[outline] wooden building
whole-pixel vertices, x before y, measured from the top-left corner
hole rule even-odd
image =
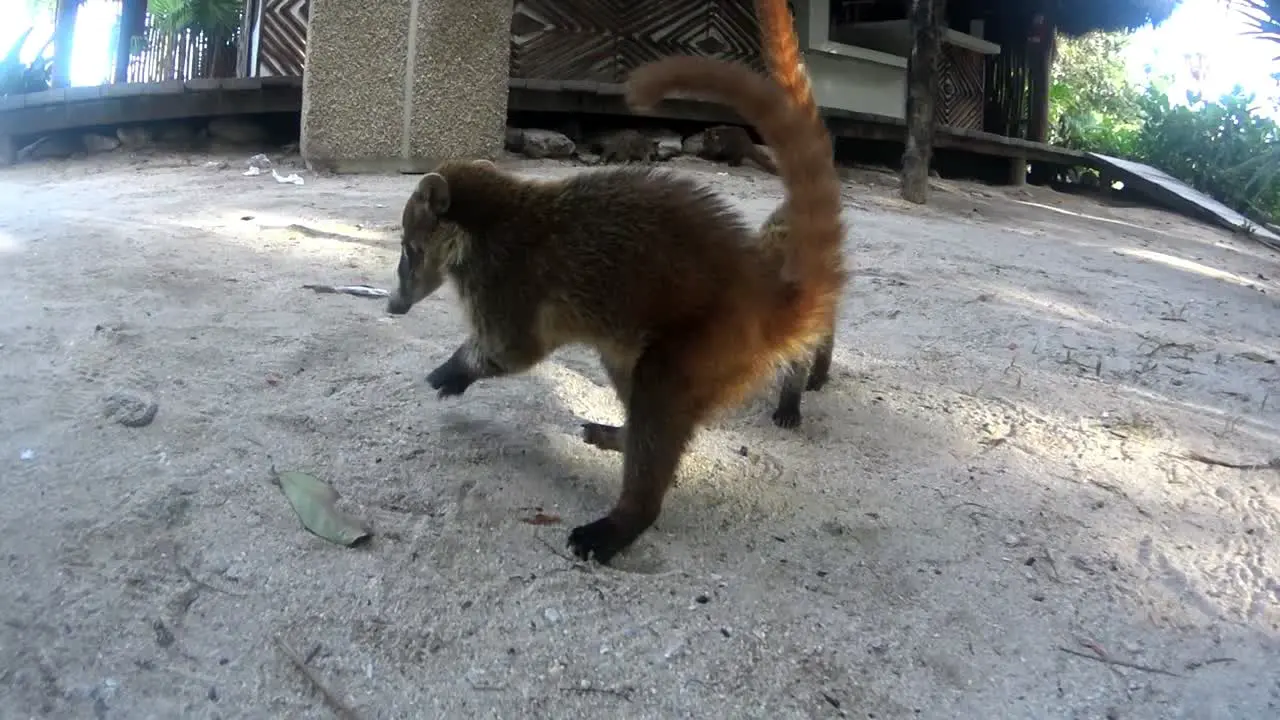
[[[594,0],[514,0],[511,27],[510,77],[513,89],[513,109],[527,109],[529,94],[541,94],[537,109],[589,109],[581,95],[611,97],[614,110],[620,109],[620,87],[628,72],[648,60],[675,53],[690,53],[739,60],[763,70],[758,27],[751,0],[636,0],[630,4]],[[939,82],[934,115],[941,134],[995,147],[1005,138],[1043,144],[1047,137],[1048,86],[1055,32],[1078,34],[1094,30],[1117,30],[1165,20],[1177,0],[948,0],[938,66]],[[907,67],[914,34],[908,16],[910,0],[794,0],[790,2],[819,103],[829,116],[845,118],[847,133],[889,138],[902,135],[906,115]],[[308,0],[246,0],[245,30],[241,46],[242,76],[300,76],[305,64]],[[580,96],[557,104],[554,94]],[[1020,143],[1010,152],[1026,154]]]
[[[834,135],[895,141],[932,137],[929,143],[1010,159],[1013,182],[1025,180],[1027,161],[1049,165],[1081,164],[1084,154],[1046,146],[1050,71],[1056,34],[1131,28],[1166,19],[1178,0],[797,0],[790,0],[797,31],[818,99]],[[625,114],[620,85],[632,69],[647,61],[671,54],[699,54],[741,61],[762,70],[759,29],[751,0],[637,0],[627,3],[593,0],[513,0],[510,28],[510,109]],[[240,79],[268,79],[278,88],[301,78],[306,64],[310,0],[245,0],[245,11],[236,43],[235,74]],[[116,82],[153,80],[149,76],[134,79],[127,49],[146,28],[145,0],[124,0]],[[922,58],[931,71],[913,75],[938,80],[936,91],[909,90],[911,48],[925,37],[936,38]],[[166,61],[162,82],[188,82],[224,63]],[[675,116],[699,120],[726,120],[724,109],[697,103],[673,103]],[[928,120],[907,119],[908,96],[931,98],[933,130],[907,130]],[[923,35],[918,17],[909,20],[912,7],[931,17],[940,6],[946,14]],[[232,74],[226,67],[211,77]]]
[[[1035,117],[1033,98],[1047,102],[1048,71],[1055,29],[1077,35],[1094,29],[1113,30],[1164,20],[1173,9],[1172,0],[949,0],[939,67],[940,83],[935,115],[940,125],[1044,142],[1044,119]],[[596,82],[603,90],[623,81],[629,71],[647,60],[673,53],[709,55],[743,61],[762,69],[758,26],[750,0],[640,0],[631,5],[590,0],[516,0],[512,20],[511,78],[549,87],[558,82],[577,89]],[[898,121],[905,117],[906,69],[913,39],[908,14],[909,0],[791,0],[798,32],[821,107]]]

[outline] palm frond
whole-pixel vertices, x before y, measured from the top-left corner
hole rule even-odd
[[[1227,0],[1227,5],[1238,12],[1249,26],[1248,35],[1271,42],[1280,43],[1280,0]],[[1280,62],[1280,54],[1272,59]]]

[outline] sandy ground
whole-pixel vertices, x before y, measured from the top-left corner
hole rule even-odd
[[[927,209],[900,202],[891,177],[863,171],[847,183],[848,253],[857,274],[847,293],[831,385],[806,396],[802,428],[786,432],[769,423],[773,391],[699,435],[658,525],[610,569],[572,564],[561,554],[568,528],[599,516],[616,496],[621,458],[583,445],[577,435],[580,420],[621,420],[602,373],[584,351],[564,351],[528,376],[476,384],[461,399],[438,400],[423,378],[463,337],[451,291],[392,319],[381,301],[301,290],[303,282],[390,284],[398,251],[395,228],[413,177],[306,177],[303,187],[243,176],[244,154],[124,156],[20,166],[0,173],[0,529],[0,718],[333,718],[322,697],[271,641],[282,637],[360,717],[929,718],[1277,718],[1280,705],[1280,472],[1216,467],[1186,454],[1261,464],[1280,453],[1280,257],[1247,239],[1151,209],[1111,207],[1042,189],[1011,190],[943,181]],[[337,547],[306,532],[268,475],[272,465],[324,477],[378,533],[364,548]],[[756,221],[778,201],[777,181],[757,172],[681,163],[719,185]],[[160,407],[151,425],[126,428],[109,413],[113,396],[153,399]],[[538,510],[564,518],[559,526],[524,523]],[[524,163],[532,172],[569,173],[568,165]]]

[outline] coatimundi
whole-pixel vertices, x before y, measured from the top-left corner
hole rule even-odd
[[[724,163],[734,167],[741,166],[747,158],[766,171],[776,175],[778,171],[776,164],[768,154],[756,145],[747,130],[741,127],[732,125],[718,125],[709,128],[703,133],[701,150],[698,154],[705,159]]]
[[[709,58],[677,56],[654,61],[635,70],[626,83],[627,102],[637,110],[649,109],[676,91],[725,103],[754,125],[775,153],[786,192],[787,247],[767,251],[731,203],[689,178],[652,168],[627,167],[590,171],[559,179],[523,179],[484,161],[448,161],[423,177],[404,206],[397,288],[388,301],[387,311],[402,315],[449,279],[455,284],[470,324],[470,335],[426,380],[443,397],[462,394],[474,381],[525,372],[562,345],[581,343],[595,348],[627,413],[624,428],[602,426],[624,453],[622,490],[610,514],[571,530],[567,543],[578,557],[607,563],[656,521],[679,462],[695,431],[718,411],[741,403],[782,365],[810,352],[827,335],[847,274],[843,267],[840,183],[833,162],[831,140],[824,126],[789,100],[777,82],[743,65]],[[592,426],[585,426],[584,439],[591,440]]]
[[[626,128],[603,134],[592,144],[599,149],[600,164],[640,162],[652,162],[657,156],[658,144],[657,140],[631,128]]]

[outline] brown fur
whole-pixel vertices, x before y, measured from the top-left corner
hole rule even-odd
[[[792,15],[784,0],[756,0],[755,4],[762,34],[762,52],[771,75],[783,89],[792,103],[815,123],[822,122],[806,68],[803,63]],[[834,317],[832,324],[811,353],[788,363],[772,419],[779,427],[796,428],[803,418],[800,409],[803,392],[820,390],[828,380],[835,339]],[[766,247],[781,248],[790,244],[785,204],[771,213],[760,229],[761,241]]]
[[[835,340],[834,314],[832,323],[810,352],[792,359],[786,363],[782,382],[772,419],[777,426],[789,429],[798,427],[803,419],[800,407],[804,391],[818,391],[828,382]],[[759,231],[762,245],[766,248],[783,248],[790,241],[785,206],[779,206],[766,218]]]
[[[778,174],[778,169],[772,158],[755,144],[747,130],[738,126],[720,125],[709,128],[704,132],[702,148],[700,156],[706,159],[725,163],[733,167],[741,166],[744,160],[749,159],[764,170],[773,174]]]
[[[524,180],[484,162],[449,161],[422,179],[405,206],[398,288],[388,302],[388,312],[403,314],[449,279],[455,283],[471,324],[470,337],[426,379],[442,396],[461,395],[474,381],[525,372],[562,345],[580,343],[595,347],[626,410],[625,428],[584,425],[584,438],[624,451],[623,490],[609,515],[570,531],[568,542],[577,556],[607,562],[655,522],[684,451],[695,431],[718,411],[741,402],[783,363],[807,351],[828,328],[843,282],[839,183],[826,130],[795,111],[776,83],[742,65],[700,57],[671,57],[637,68],[627,83],[627,101],[636,109],[650,108],[672,93],[682,92],[724,102],[753,123],[776,151],[787,195],[790,244],[778,252],[763,252],[754,233],[728,201],[693,180],[650,168],[613,168],[552,180]]]
[[[657,152],[657,141],[634,129],[627,128],[607,133],[599,138],[594,144],[600,150],[600,163],[605,164],[613,162],[629,163],[633,161],[646,162],[651,162],[655,159]]]

